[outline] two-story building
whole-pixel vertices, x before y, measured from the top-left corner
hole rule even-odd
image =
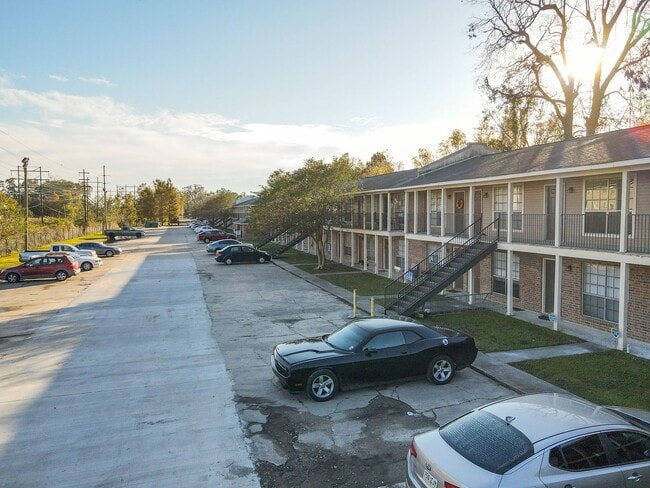
[[[612,333],[617,338],[619,350],[626,347],[628,338],[650,343],[650,126],[644,126],[500,153],[480,144],[472,144],[427,166],[364,179],[349,204],[345,226],[331,230],[329,250],[331,259],[395,279],[405,294],[392,297],[405,301],[395,309],[401,311],[422,307],[431,294],[439,292],[425,275],[439,273],[438,283],[446,290],[454,289],[469,295],[489,293],[489,300],[504,302],[508,315],[518,308],[549,315],[555,326],[565,321]],[[450,278],[449,271],[463,254],[467,257]],[[475,253],[469,253],[480,241],[486,244]],[[419,296],[408,301],[408,293]]]

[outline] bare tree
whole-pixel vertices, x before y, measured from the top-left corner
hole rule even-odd
[[[482,66],[496,96],[516,93],[526,97],[536,97],[546,104],[562,126],[564,139],[571,139],[577,131],[588,135],[594,134],[603,123],[609,109],[618,110],[611,96],[631,81],[625,75],[635,70],[650,54],[650,43],[646,35],[650,32],[650,20],[646,15],[649,0],[470,0],[476,4],[485,7],[485,13],[469,26],[469,37],[477,38],[484,51]],[[619,107],[618,113],[625,111],[625,107]]]

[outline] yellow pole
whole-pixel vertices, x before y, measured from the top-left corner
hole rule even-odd
[[[355,288],[353,291],[353,309],[352,318],[356,318],[357,304],[357,291]]]
[[[371,297],[370,310],[370,316],[373,317],[375,316],[374,312],[375,306],[375,296]]]

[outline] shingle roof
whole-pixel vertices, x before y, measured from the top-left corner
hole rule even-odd
[[[359,186],[362,191],[385,189],[403,188],[447,182],[478,179],[564,169],[581,168],[594,165],[650,158],[650,125],[646,125],[570,140],[536,146],[500,153],[477,155],[427,172],[421,171],[418,177],[418,170],[408,170],[363,180]]]

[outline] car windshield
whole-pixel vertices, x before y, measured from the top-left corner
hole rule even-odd
[[[440,436],[457,452],[474,464],[493,473],[503,474],[533,454],[534,450],[532,443],[524,434],[503,420],[485,411],[474,411],[446,425],[439,430]]]
[[[365,334],[363,330],[355,324],[350,324],[340,329],[334,333],[328,336],[326,336],[325,341],[337,349],[348,351],[352,351],[359,346],[359,345],[365,338]]]

